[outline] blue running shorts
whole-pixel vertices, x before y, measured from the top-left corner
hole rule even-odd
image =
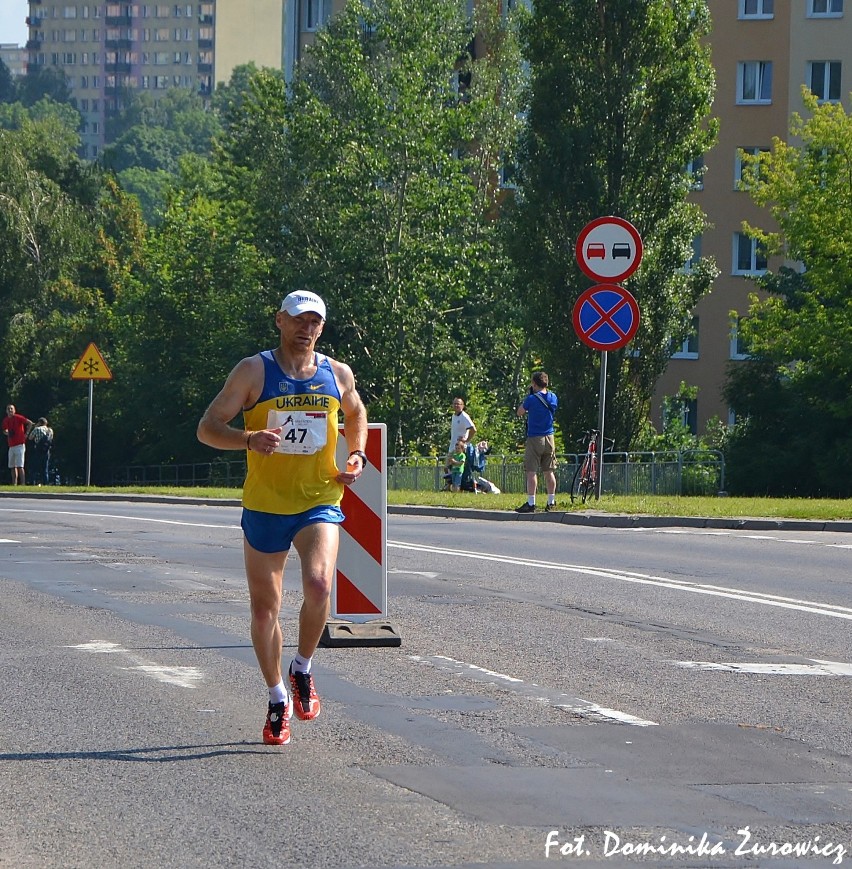
[[[294,536],[303,528],[313,523],[326,523],[339,524],[344,521],[344,515],[338,506],[319,506],[297,514],[282,515],[263,512],[243,508],[241,522],[241,526],[247,541],[255,550],[266,553],[275,553],[289,550]]]

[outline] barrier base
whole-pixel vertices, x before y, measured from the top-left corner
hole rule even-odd
[[[397,647],[401,645],[401,637],[389,623],[373,621],[365,623],[333,622],[327,622],[318,645],[325,647],[380,646]]]

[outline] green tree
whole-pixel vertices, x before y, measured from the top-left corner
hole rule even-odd
[[[510,398],[504,384],[513,362],[512,293],[505,291],[510,269],[498,241],[493,217],[498,197],[495,169],[514,143],[520,62],[512,32],[496,15],[477,23],[495,51],[477,60],[468,53],[474,34],[463,4],[449,0],[378,0],[372,4],[351,3],[319,36],[287,102],[276,101],[282,85],[267,78],[255,89],[255,108],[261,95],[273,109],[267,118],[256,111],[246,129],[272,118],[279,134],[263,141],[266,202],[258,211],[284,230],[274,241],[285,280],[313,285],[329,299],[331,316],[324,338],[355,369],[373,419],[388,422],[391,451],[427,450],[445,441],[449,403],[454,393],[470,396],[480,390],[498,393],[508,418]]]
[[[85,456],[86,397],[69,377],[73,365],[90,341],[96,341],[102,350],[110,351],[110,309],[113,297],[107,266],[110,248],[114,250],[123,236],[132,237],[133,214],[117,189],[106,183],[96,168],[81,162],[77,155],[78,138],[72,128],[63,124],[64,112],[48,112],[49,101],[44,101],[43,111],[26,110],[16,115],[15,129],[0,129],[0,340],[4,350],[0,364],[0,390],[32,416],[46,414],[59,434],[54,455],[64,474],[80,477]],[[131,244],[122,244],[122,260],[129,260]]]
[[[194,430],[203,411],[223,383],[228,372],[240,358],[253,354],[266,333],[268,347],[275,344],[273,314],[280,300],[277,289],[268,288],[268,264],[246,236],[242,222],[201,188],[203,179],[197,172],[191,193],[182,188],[174,194],[160,225],[148,232],[138,263],[113,274],[119,291],[113,312],[116,341],[114,360],[114,411],[109,428],[122,438],[123,456],[113,455],[113,464],[128,464],[128,456],[138,463],[210,460],[210,451],[197,442]],[[114,256],[114,268],[122,269],[122,256]]]
[[[640,304],[640,330],[628,347],[608,354],[607,429],[620,445],[628,449],[648,415],[653,388],[669,361],[671,340],[680,340],[689,332],[692,308],[710,286],[716,272],[713,264],[703,259],[688,271],[682,267],[692,257],[692,243],[706,225],[702,211],[687,199],[693,180],[686,172],[687,163],[703,154],[715,140],[715,124],[708,118],[715,79],[705,38],[710,24],[706,1],[695,0],[541,0],[523,30],[524,48],[532,69],[528,123],[523,136],[518,171],[519,194],[506,212],[509,240],[526,306],[532,353],[548,371],[560,398],[559,418],[571,438],[597,422],[600,354],[580,343],[573,330],[572,313],[577,296],[593,283],[581,273],[574,259],[574,243],[583,226],[596,217],[615,214],[635,224],[644,241],[642,266],[625,284]]]
[[[17,101],[18,97],[18,92],[17,85],[13,76],[7,65],[0,58],[0,103],[12,103]]]
[[[18,97],[23,104],[28,107],[33,105],[43,99],[48,98],[56,102],[71,104],[71,92],[65,72],[59,67],[39,65],[29,67],[27,73],[18,83]]]
[[[748,317],[740,322],[753,361],[731,372],[727,389],[728,400],[742,420],[731,440],[732,487],[745,491],[849,496],[852,492],[852,285],[852,120],[841,104],[820,103],[806,88],[802,91],[809,119],[794,113],[790,127],[790,143],[775,138],[771,152],[754,157],[742,155],[746,165],[743,184],[757,204],[768,208],[779,229],[774,233],[745,225],[745,229],[771,253],[782,254],[789,264],[757,280],[767,296],[752,295]]]
[[[152,224],[157,221],[165,207],[171,184],[177,176],[181,159],[188,154],[207,156],[211,154],[214,139],[222,129],[216,115],[207,109],[200,95],[190,90],[176,88],[168,90],[156,101],[148,92],[131,92],[125,95],[123,110],[108,125],[108,137],[111,143],[103,152],[102,165],[116,173],[124,189],[137,196],[147,221]]]

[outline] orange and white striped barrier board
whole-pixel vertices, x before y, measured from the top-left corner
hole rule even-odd
[[[385,621],[387,614],[387,436],[386,424],[369,424],[366,448],[368,463],[358,481],[345,487],[341,507],[345,518],[340,527],[340,541],[335,578],[332,591],[331,614],[333,619],[326,626],[320,645],[400,645],[399,636]],[[348,448],[341,426],[336,455],[337,467],[344,467],[348,457]]]

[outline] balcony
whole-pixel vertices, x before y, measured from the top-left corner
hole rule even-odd
[[[134,42],[129,38],[123,37],[118,39],[109,39],[105,40],[105,48],[114,50],[127,49],[131,48]]]
[[[131,26],[132,20],[129,15],[122,15],[118,16],[107,16],[105,19],[106,26],[125,27]]]
[[[105,63],[105,71],[108,73],[114,73],[119,74],[124,73],[129,74],[131,71],[131,66],[130,62],[124,61],[117,61],[113,63]]]
[[[213,63],[197,63],[197,71],[202,74],[207,73],[213,73]]]
[[[214,44],[213,39],[205,38],[198,38],[198,49],[212,49]]]
[[[37,51],[43,48],[43,41],[39,39],[31,39],[26,42],[25,47],[28,51]]]
[[[199,21],[201,24],[212,25],[214,21],[213,15],[203,14],[199,14]]]
[[[37,28],[42,26],[43,20],[41,17],[35,16],[27,16],[25,20],[26,24],[30,27]]]

